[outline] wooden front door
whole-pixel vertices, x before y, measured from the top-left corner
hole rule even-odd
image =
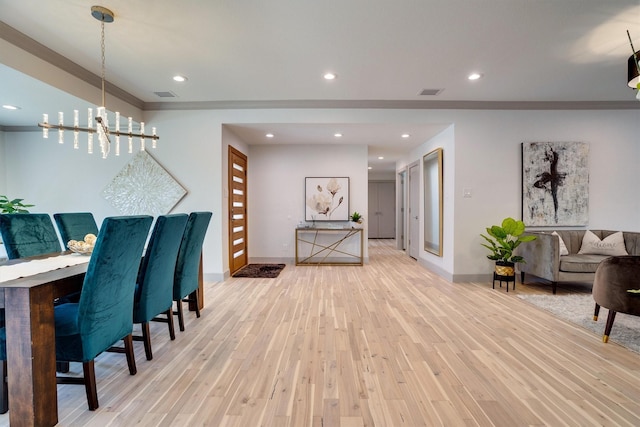
[[[229,145],[228,159],[228,167],[229,175],[228,179],[229,205],[229,212],[230,216],[229,227],[229,247],[230,273],[232,274],[244,266],[248,264],[247,221],[247,157]]]

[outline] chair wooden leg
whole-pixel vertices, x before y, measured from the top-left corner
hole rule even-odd
[[[598,319],[600,309],[600,305],[596,303],[595,306],[593,318],[594,321],[597,321]]]
[[[8,395],[7,372],[7,361],[3,360],[0,364],[0,373],[2,380],[2,387],[0,387],[0,414],[5,414],[8,410]]]
[[[615,320],[616,312],[612,310],[609,310],[609,312],[607,320],[603,337],[603,342],[606,343],[608,342],[610,333],[611,332],[614,321]]]
[[[193,309],[196,313],[196,317],[199,318],[200,316],[198,290],[197,290],[189,294],[187,298],[182,301],[184,302],[188,302],[189,304],[190,310],[192,306],[194,308]]]
[[[67,361],[56,361],[56,372],[63,373],[68,373],[70,368],[69,367],[69,362]]]
[[[142,334],[146,358],[148,360],[152,360],[153,358],[151,344],[150,332],[149,328],[149,324],[148,322],[144,322],[141,324]]]
[[[126,357],[129,369],[131,375],[136,375],[137,371],[135,359],[132,333],[123,338],[125,350]]]
[[[179,326],[180,331],[184,331],[185,330],[183,312],[182,301],[180,300],[176,300],[177,306],[177,311]]]
[[[87,362],[83,362],[84,382],[89,410],[94,411],[99,407],[97,393],[96,381],[94,364],[94,360],[92,360]]]
[[[170,338],[171,340],[175,340],[175,330],[174,325],[173,316],[171,308],[170,309],[166,311],[168,328],[169,330]]]

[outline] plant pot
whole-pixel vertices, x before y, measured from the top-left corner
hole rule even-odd
[[[515,264],[511,262],[500,261],[496,261],[495,266],[495,273],[499,276],[515,276]]]

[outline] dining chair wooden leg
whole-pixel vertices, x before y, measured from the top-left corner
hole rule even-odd
[[[182,302],[181,300],[177,300],[177,311],[179,327],[180,331],[184,331],[185,330],[183,312]]]
[[[196,291],[195,291],[189,295],[189,301],[191,302],[190,306],[193,306],[196,313],[196,318],[200,318],[199,297],[199,293],[197,289]]]
[[[152,360],[153,358],[151,344],[150,331],[148,322],[144,322],[141,324],[142,334],[146,358],[148,360]]]
[[[131,375],[136,375],[137,371],[135,359],[132,333],[123,338],[125,351],[127,362],[129,369]]]
[[[598,319],[600,309],[600,305],[596,303],[595,305],[593,319],[595,321],[599,320]]]
[[[97,393],[96,379],[95,375],[94,360],[92,360],[87,362],[83,362],[84,382],[89,410],[94,411],[99,407]]]
[[[2,380],[2,387],[0,387],[0,414],[5,414],[8,410],[8,395],[7,372],[7,361],[3,360],[0,364],[0,373]]]
[[[175,340],[175,333],[174,322],[171,308],[164,313],[167,315],[167,321],[170,337],[171,340]]]

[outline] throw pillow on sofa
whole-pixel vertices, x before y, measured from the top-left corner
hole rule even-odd
[[[587,230],[584,235],[581,247],[578,254],[589,254],[613,256],[619,256],[628,255],[625,246],[623,234],[622,232],[617,232],[612,234],[601,240],[591,231]]]
[[[559,254],[560,256],[569,255],[569,252],[566,245],[563,240],[561,236],[555,231],[553,231],[552,234],[558,236],[559,240],[559,246],[560,252]]]

